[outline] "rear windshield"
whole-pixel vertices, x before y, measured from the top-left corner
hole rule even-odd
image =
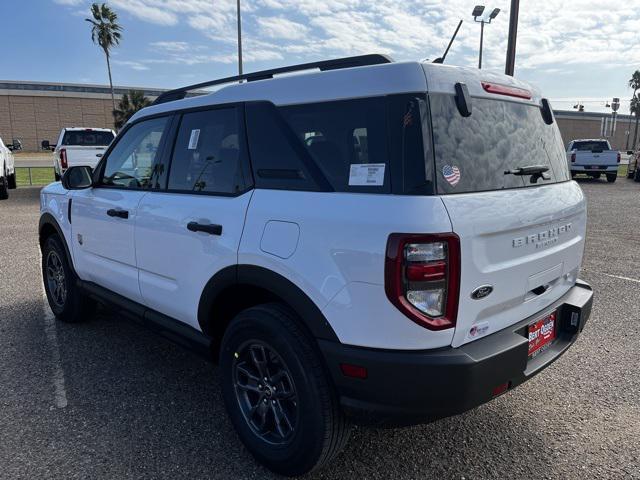
[[[62,144],[66,146],[108,146],[114,138],[114,134],[112,132],[104,131],[80,130],[82,131],[66,131],[63,137]]]
[[[578,141],[573,143],[572,150],[583,151],[595,152],[601,151],[610,150],[608,142],[604,141]]]
[[[465,118],[458,111],[453,95],[430,95],[430,101],[438,193],[448,194],[531,187],[571,180],[563,144],[557,124],[547,125],[544,121],[539,107],[513,102],[472,98],[472,115]],[[521,176],[505,173],[526,166],[546,166],[548,179],[538,177],[536,183],[531,183],[532,175]]]

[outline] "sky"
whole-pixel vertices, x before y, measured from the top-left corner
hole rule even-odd
[[[242,10],[244,68],[247,72],[297,63],[368,53],[385,53],[397,60],[434,59],[442,54],[459,20],[465,20],[446,62],[454,65],[477,66],[480,27],[470,15],[478,0],[241,0]],[[621,113],[626,113],[632,92],[626,85],[634,70],[640,69],[640,0],[521,0],[516,76],[537,85],[557,109],[570,109],[580,101],[588,111],[606,112],[606,100],[619,96],[622,100]],[[114,85],[170,88],[235,74],[237,70],[236,0],[108,0],[124,29],[122,44],[112,52]],[[90,0],[0,0],[0,59],[0,79],[104,84],[109,83],[102,51],[90,41],[90,25],[83,20],[89,16]],[[500,7],[501,13],[485,30],[485,52],[483,68],[504,72],[510,0],[488,0],[486,12]]]

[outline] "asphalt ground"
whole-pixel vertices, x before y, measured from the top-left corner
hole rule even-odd
[[[0,478],[155,478],[273,478],[272,474],[255,463],[240,443],[226,415],[221,397],[217,367],[104,309],[84,323],[72,325],[56,323],[43,302],[37,242],[38,189],[12,190],[10,200],[0,202]],[[540,479],[640,478],[640,311],[638,304],[640,285],[640,231],[640,184],[621,178],[614,184],[585,180],[580,182],[589,201],[589,229],[582,277],[593,285],[596,294],[592,317],[579,341],[558,361],[534,379],[494,401],[464,415],[413,428],[393,430],[355,429],[346,450],[329,466],[308,478],[407,478],[436,479],[461,478]]]

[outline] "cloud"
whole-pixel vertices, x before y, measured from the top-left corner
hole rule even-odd
[[[148,66],[141,62],[134,61],[120,60],[113,60],[112,62],[117,65],[128,67],[134,70],[138,71],[142,71],[149,70]]]
[[[262,17],[257,20],[261,33],[268,38],[274,39],[295,40],[303,39],[308,35],[309,29],[303,24],[295,22],[283,17]]]

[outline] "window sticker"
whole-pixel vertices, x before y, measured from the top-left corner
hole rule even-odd
[[[442,173],[446,181],[454,188],[459,182],[461,178],[461,174],[460,169],[456,166],[445,165],[442,170]]]
[[[382,163],[383,164],[351,164],[350,169],[349,186],[384,186],[384,179],[386,164]]]
[[[197,149],[198,145],[199,137],[200,133],[200,129],[195,129],[191,131],[188,147],[189,150],[193,150]]]

